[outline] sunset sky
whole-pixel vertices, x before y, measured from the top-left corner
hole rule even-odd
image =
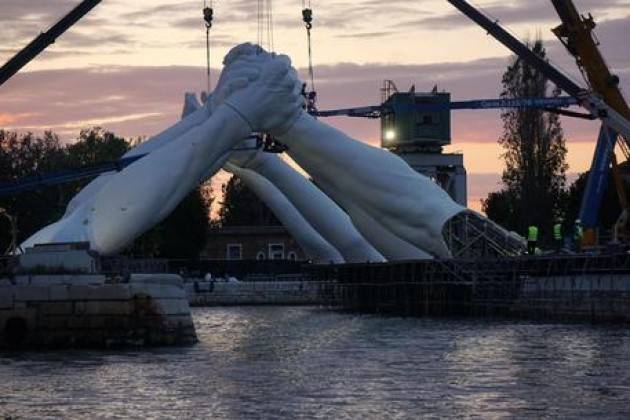
[[[178,119],[185,91],[201,91],[205,85],[205,31],[201,15],[204,0],[106,0],[14,78],[0,88],[0,128],[38,132],[49,128],[71,142],[81,128],[98,125],[124,136],[152,136]],[[458,100],[498,97],[500,78],[508,62],[509,52],[443,0],[398,0],[312,1],[315,18],[313,34],[316,81],[321,109],[378,104],[382,79],[393,79],[402,90],[415,83],[418,90],[429,90],[436,84]],[[463,151],[469,176],[469,204],[476,209],[480,198],[497,187],[498,175],[502,168],[496,141],[501,132],[497,111],[457,111],[453,118],[453,150]],[[541,36],[546,42],[550,59],[584,86],[574,63],[549,30],[559,22],[549,0],[478,0],[473,2],[498,19],[520,38]],[[76,0],[0,0],[0,61],[4,61],[80,2]],[[596,31],[608,63],[621,78],[627,97],[630,86],[630,0],[574,0],[581,12],[591,12],[599,24]],[[233,44],[257,40],[256,0],[214,0],[215,24],[212,30],[212,62],[215,81],[224,55]],[[274,50],[288,54],[304,76],[307,62],[305,31],[301,19],[302,0],[275,0],[274,4]],[[581,172],[588,168],[598,129],[597,123],[563,119],[569,150],[570,172]],[[378,144],[379,130],[375,121],[335,118],[328,121],[366,143]]]

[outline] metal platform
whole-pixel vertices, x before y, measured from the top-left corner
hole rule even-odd
[[[464,211],[448,221],[443,230],[443,236],[446,243],[451,252],[453,258],[483,258],[519,256],[525,254],[526,248],[526,241],[516,233],[510,232],[493,222],[472,211]]]

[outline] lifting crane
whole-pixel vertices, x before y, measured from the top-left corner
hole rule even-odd
[[[592,90],[584,89],[565,76],[549,63],[537,56],[526,46],[506,31],[498,24],[481,13],[464,0],[446,0],[488,32],[488,33],[570,95],[580,100],[580,105],[587,109],[594,117],[602,120],[602,126],[592,166],[591,176],[583,202],[581,212],[583,218],[590,224],[587,228],[594,229],[597,223],[609,164],[611,159],[615,168],[614,144],[618,134],[625,139],[626,144],[630,145],[630,111],[618,87],[618,78],[611,74],[592,36],[592,31],[595,25],[591,16],[584,18],[580,17],[571,0],[551,0],[564,24],[553,30],[574,57],[581,69],[586,75]],[[616,173],[617,187],[624,211],[617,225],[627,224],[628,214],[624,190],[618,172]],[[594,242],[594,230],[590,230],[587,240]]]
[[[0,68],[0,86],[8,80],[48,47],[55,42],[57,38],[67,31],[71,27],[102,1],[100,0],[84,0],[52,27],[38,36]]]
[[[594,92],[600,95],[604,101],[625,118],[630,121],[630,108],[619,88],[619,78],[611,72],[598,47],[599,44],[593,36],[593,31],[596,25],[592,16],[581,16],[571,0],[550,0],[563,23],[552,30],[571,55],[575,58],[578,67]],[[595,154],[581,208],[580,217],[586,229],[584,239],[585,245],[593,245],[595,241],[595,229],[602,200],[603,190],[607,184],[608,168],[612,163],[612,171],[622,211],[621,215],[615,227],[615,237],[619,239],[627,238],[630,230],[627,224],[630,210],[623,183],[614,152],[617,135],[615,131],[602,126]],[[619,145],[627,161],[630,157],[630,137],[620,136],[624,139]]]

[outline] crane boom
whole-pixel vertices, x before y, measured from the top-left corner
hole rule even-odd
[[[84,0],[58,22],[48,30],[39,35],[25,47],[0,68],[0,86],[2,85],[55,41],[60,36],[102,1],[103,0]]]
[[[630,109],[619,87],[619,78],[611,72],[605,60],[598,47],[599,44],[592,33],[596,25],[592,15],[581,16],[571,0],[551,0],[554,7],[562,23],[552,30],[571,55],[575,58],[577,65],[587,80],[593,92],[601,96],[603,102],[615,112],[607,111],[608,116],[618,113],[617,118],[621,121],[630,122]],[[627,221],[625,217],[629,210],[629,205],[625,192],[619,168],[614,155],[614,149],[617,133],[608,129],[605,123],[601,130],[608,135],[599,137],[596,152],[596,158],[592,165],[581,209],[581,215],[589,217],[594,209],[593,204],[597,202],[592,197],[598,197],[594,189],[588,188],[600,183],[596,180],[602,177],[601,168],[606,163],[606,171],[611,164],[617,191],[622,210],[622,216],[616,228],[625,236],[628,230]],[[587,229],[585,239],[586,244],[593,244],[595,240],[593,231],[596,226],[596,220],[592,220],[586,225]],[[616,127],[623,140],[630,146],[630,132],[620,130]],[[598,168],[596,160],[600,160]],[[603,156],[597,156],[598,151]]]
[[[553,29],[554,33],[575,58],[578,66],[585,74],[591,86],[593,91],[601,95],[605,102],[626,119],[630,120],[630,109],[619,88],[619,78],[612,74],[598,47],[598,44],[594,38],[592,32],[596,25],[592,16],[581,17],[571,0],[551,0],[562,22],[560,26]]]
[[[487,31],[492,36],[530,65],[538,70],[560,88],[570,95],[577,98],[583,90],[582,88],[542,58],[533,52],[519,40],[513,36],[498,24],[487,17],[464,0],[446,0],[450,3],[465,15]]]
[[[557,111],[561,108],[567,108],[574,105],[578,105],[579,101],[575,98],[571,96],[560,96],[558,97],[539,97],[507,99],[485,99],[462,101],[453,101],[445,103],[437,104],[418,103],[412,106],[418,110],[429,112],[433,112],[447,110],[478,110],[516,108],[522,109],[529,108],[534,108]],[[364,107],[350,108],[310,112],[311,114],[320,117],[347,116],[351,117],[380,118],[387,109],[387,105],[376,105]]]

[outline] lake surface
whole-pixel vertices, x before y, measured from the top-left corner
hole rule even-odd
[[[397,318],[338,313],[316,308],[276,307],[197,308],[194,313],[200,344],[186,348],[115,352],[82,351],[0,354],[0,415],[22,418],[62,417],[69,418],[207,418],[223,419],[274,418],[378,419],[435,418],[569,417],[630,418],[630,328],[615,327],[464,320]]]

